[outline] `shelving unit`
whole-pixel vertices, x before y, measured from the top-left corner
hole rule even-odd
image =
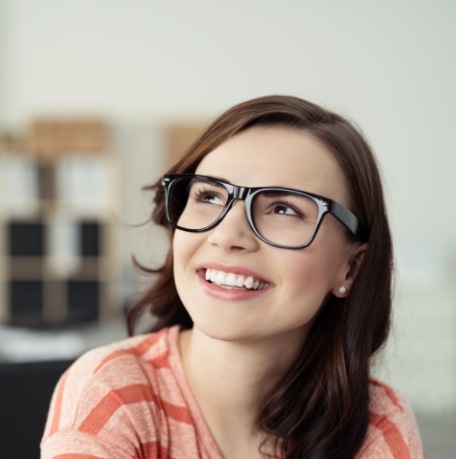
[[[121,315],[121,301],[116,287],[120,279],[120,264],[115,227],[112,222],[110,205],[118,182],[118,171],[113,156],[100,149],[93,151],[87,148],[76,151],[68,140],[76,128],[81,131],[80,125],[72,123],[73,132],[66,123],[65,149],[52,139],[48,131],[46,149],[42,147],[35,137],[33,153],[22,151],[8,152],[0,151],[0,324],[37,328],[78,324],[103,320]],[[95,145],[77,138],[80,146]],[[54,132],[59,132],[53,122]]]

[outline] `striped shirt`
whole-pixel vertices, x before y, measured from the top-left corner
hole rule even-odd
[[[54,392],[41,446],[41,459],[122,459],[126,458],[159,459],[224,459],[199,409],[185,376],[178,348],[179,326],[174,326],[153,334],[137,336],[90,351],[75,362],[62,377]],[[366,439],[356,459],[424,459],[423,448],[413,413],[391,388],[379,381],[371,381],[370,421]]]

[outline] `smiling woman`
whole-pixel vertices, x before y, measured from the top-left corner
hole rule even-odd
[[[93,351],[79,359],[64,375],[55,392],[42,444],[43,459],[68,454],[88,458],[256,458],[424,458],[424,453],[412,411],[390,386],[370,378],[370,360],[385,342],[389,330],[391,305],[392,247],[380,178],[373,154],[363,137],[343,118],[306,101],[289,96],[270,96],[241,103],[219,116],[162,179],[149,188],[156,193],[152,221],[168,229],[172,245],[164,265],[158,271],[153,285],[128,312],[128,324],[131,336],[143,315],[150,312],[158,319],[151,332]]]

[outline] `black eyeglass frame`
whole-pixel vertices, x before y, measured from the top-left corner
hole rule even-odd
[[[173,227],[182,231],[198,233],[207,231],[217,226],[223,219],[229,211],[236,200],[241,200],[245,202],[246,216],[250,227],[254,233],[259,239],[268,244],[275,247],[287,249],[302,249],[308,247],[314,240],[322,223],[323,219],[327,214],[331,214],[351,232],[357,239],[362,240],[364,232],[361,224],[356,216],[349,210],[340,204],[333,200],[317,194],[291,188],[278,186],[254,187],[246,187],[234,185],[213,177],[204,175],[189,173],[183,173],[179,174],[165,174],[161,183],[165,191],[165,210],[168,223]],[[315,202],[318,207],[318,218],[313,232],[309,239],[305,244],[296,246],[291,246],[275,243],[267,239],[259,233],[255,225],[252,215],[252,201],[258,193],[268,191],[288,192],[310,198]],[[222,211],[216,220],[206,227],[195,229],[183,227],[172,221],[169,211],[170,196],[173,184],[177,179],[191,178],[214,182],[225,188],[228,194],[228,198]]]

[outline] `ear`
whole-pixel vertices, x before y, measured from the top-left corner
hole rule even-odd
[[[332,290],[332,294],[340,298],[344,298],[348,296],[350,291],[357,276],[365,254],[367,249],[368,245],[367,243],[361,243],[353,246],[347,262],[341,275],[341,279],[339,283]]]

